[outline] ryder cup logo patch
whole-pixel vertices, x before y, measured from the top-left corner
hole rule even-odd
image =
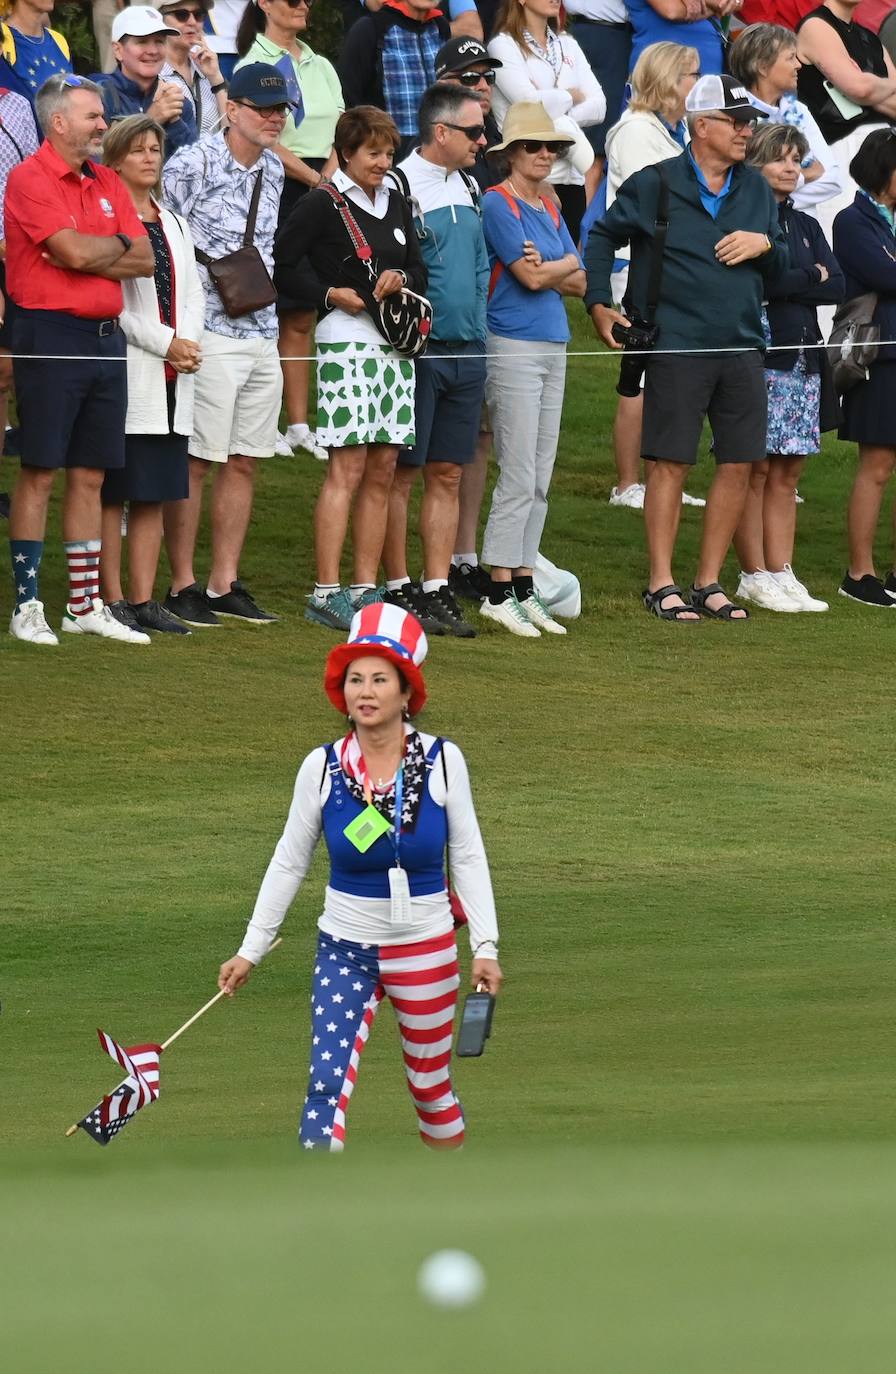
[[[114,217],[114,211],[110,202],[103,196],[99,201],[99,205],[105,216],[110,218]]]

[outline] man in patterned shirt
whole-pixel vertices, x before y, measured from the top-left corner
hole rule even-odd
[[[274,304],[236,319],[229,316],[206,269],[199,267],[206,294],[206,325],[202,343],[203,363],[196,380],[194,430],[190,445],[190,495],[186,501],[172,503],[165,508],[165,530],[173,582],[164,606],[189,624],[200,628],[216,626],[221,615],[259,624],[277,619],[260,609],[240,580],[238,566],[251,515],[256,460],[274,453],[282,390],[282,377],[277,346],[278,327]],[[279,140],[290,107],[285,79],[269,65],[259,63],[240,68],[231,82],[227,107],[227,129],[176,153],[164,167],[165,202],[188,220],[196,248],[214,261],[241,248],[256,180],[262,177],[254,241],[270,272],[273,268],[273,243],[284,174],[280,159],[270,150]],[[196,580],[193,561],[206,476],[216,468],[211,506],[212,561],[206,590]]]

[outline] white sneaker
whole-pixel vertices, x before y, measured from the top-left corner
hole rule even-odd
[[[286,434],[286,441],[292,450],[302,449],[320,461],[328,461],[329,455],[327,449],[318,443],[317,436],[306,423],[295,423],[287,427]]]
[[[805,499],[800,495],[798,489],[795,493],[795,504],[805,504]]]
[[[496,606],[486,599],[480,604],[480,615],[502,625],[512,633],[521,637],[540,637],[540,631],[529,619],[515,596],[506,597]]]
[[[639,510],[643,510],[646,487],[643,483],[635,483],[620,491],[618,487],[613,486],[607,503],[612,506],[621,507]]]
[[[695,497],[685,491],[682,494],[682,506],[702,507],[706,506],[706,499]]]
[[[790,564],[785,564],[784,569],[779,572],[769,574],[791,599],[799,604],[799,610],[806,612],[826,612],[829,608],[829,604],[825,601],[813,597],[804,585],[796,577]]]
[[[758,570],[752,574],[741,572],[735,599],[747,601],[774,612],[795,613],[802,609],[801,604],[791,597],[767,570]]]
[[[67,604],[61,627],[65,633],[95,635],[109,639],[136,644],[151,644],[150,636],[139,630],[135,630],[117,620],[99,597],[92,600],[92,610],[76,617]]]
[[[9,632],[14,638],[41,645],[58,645],[59,641],[45,619],[43,603],[35,598],[19,605],[13,613],[10,621]]]
[[[275,443],[274,452],[275,456],[293,457],[293,450],[288,441],[285,435],[278,431]]]
[[[553,635],[567,635],[566,627],[558,623],[551,615],[548,609],[537,593],[533,593],[519,604],[524,614],[531,624],[541,630]]]

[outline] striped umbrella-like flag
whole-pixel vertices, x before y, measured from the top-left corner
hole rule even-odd
[[[154,1102],[160,1094],[160,1057],[163,1046],[151,1043],[124,1048],[102,1030],[98,1030],[100,1044],[107,1054],[125,1069],[128,1076],[113,1092],[107,1095],[82,1119],[76,1123],[98,1144],[105,1145],[129,1122],[139,1109]]]

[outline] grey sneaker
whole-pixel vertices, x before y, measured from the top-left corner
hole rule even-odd
[[[195,582],[175,593],[170,588],[163,604],[166,610],[188,625],[198,628],[209,628],[220,627],[220,621],[211,609],[205,590],[199,583]]]
[[[279,619],[276,615],[264,611],[258,604],[241,581],[237,580],[231,583],[229,591],[221,596],[210,597],[207,592],[208,604],[215,615],[227,618],[233,618],[255,625],[276,623]]]
[[[341,588],[322,599],[316,598],[313,593],[308,597],[304,617],[309,622],[340,630],[349,630],[356,608],[346,588]]]
[[[148,631],[171,633],[178,635],[190,635],[191,631],[187,625],[165,608],[158,601],[150,600],[143,603],[127,603],[137,625]]]

